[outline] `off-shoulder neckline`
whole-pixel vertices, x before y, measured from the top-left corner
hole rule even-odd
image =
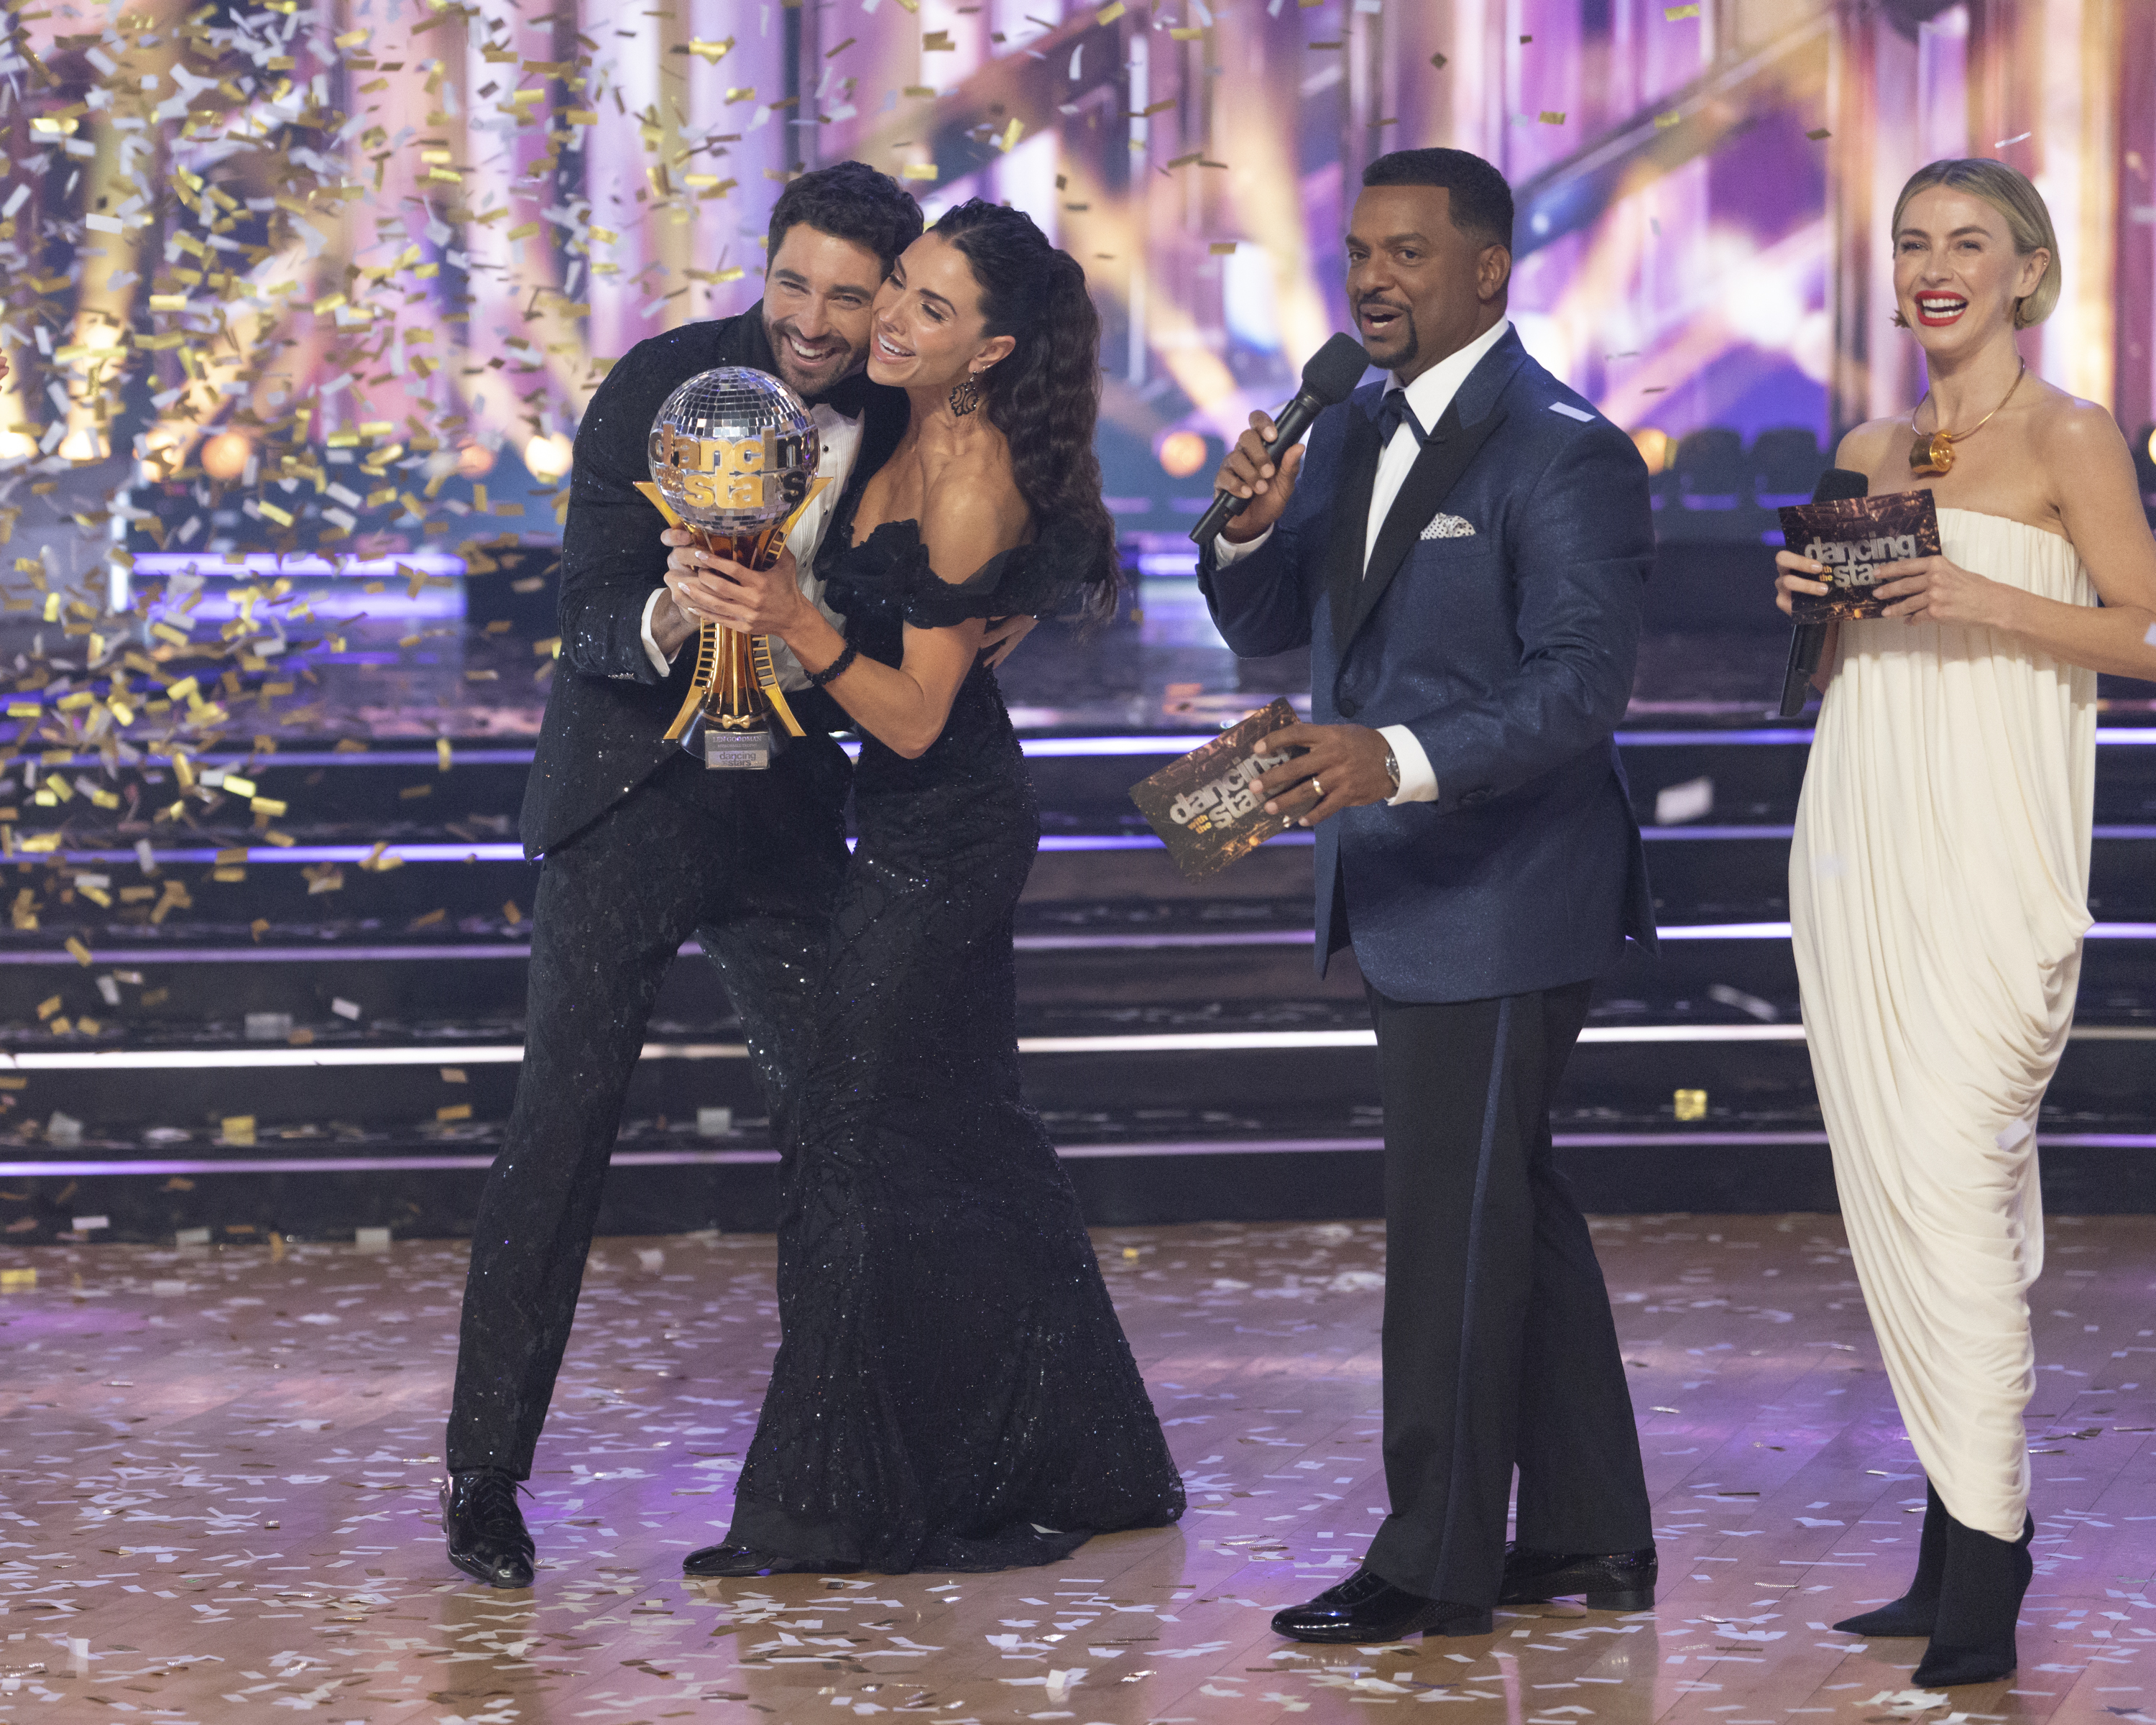
[[[854,536],[855,518],[850,512],[846,522],[848,539],[847,548],[850,552],[871,542],[886,530],[909,526],[914,529],[916,537],[920,532],[918,518],[903,518],[884,521],[873,528],[866,539],[857,539]]]

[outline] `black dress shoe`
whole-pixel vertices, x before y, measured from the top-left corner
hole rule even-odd
[[[858,1573],[860,1565],[817,1559],[789,1559],[745,1545],[720,1544],[693,1551],[683,1560],[683,1574],[689,1579],[742,1578],[790,1574],[848,1574]]]
[[[1604,1554],[1553,1553],[1514,1543],[1507,1547],[1498,1604],[1544,1603],[1553,1599],[1584,1594],[1589,1609],[1631,1611],[1654,1607],[1659,1564],[1656,1548],[1651,1545],[1631,1552]]]
[[[490,1586],[505,1589],[526,1589],[533,1584],[535,1548],[516,1501],[517,1483],[506,1472],[493,1468],[454,1472],[440,1495],[449,1558],[459,1570]]]
[[[1305,1604],[1281,1610],[1271,1619],[1274,1632],[1300,1641],[1325,1643],[1368,1643],[1397,1640],[1410,1634],[1464,1636],[1491,1634],[1494,1625],[1491,1609],[1424,1597],[1399,1588],[1370,1570],[1364,1569]]]
[[[1934,1630],[1945,1566],[1949,1518],[1935,1488],[1928,1482],[1927,1505],[1921,1534],[1916,1574],[1906,1594],[1876,1609],[1838,1621],[1832,1625],[1836,1631],[1870,1637],[1929,1637]]]
[[[1930,1642],[1912,1681],[1919,1688],[1938,1688],[1997,1681],[2013,1672],[2019,1661],[2015,1633],[2019,1613],[2034,1570],[2030,1548],[2034,1522],[2025,1518],[2025,1530],[2018,1541],[2003,1541],[1947,1517],[1946,1555],[1938,1607]]]

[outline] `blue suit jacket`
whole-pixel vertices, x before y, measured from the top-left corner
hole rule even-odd
[[[1612,734],[1628,705],[1653,539],[1646,468],[1628,438],[1532,360],[1511,331],[1476,366],[1424,448],[1383,524],[1366,573],[1361,562],[1379,444],[1374,416],[1383,387],[1369,384],[1315,421],[1295,494],[1267,543],[1223,570],[1204,547],[1199,576],[1221,634],[1238,655],[1257,657],[1312,645],[1313,721],[1409,726],[1428,753],[1440,789],[1435,802],[1353,808],[1316,829],[1317,968],[1350,937],[1365,979],[1393,999],[1438,1003],[1509,995],[1589,979],[1611,967],[1630,937],[1651,950],[1656,936],[1643,850]]]

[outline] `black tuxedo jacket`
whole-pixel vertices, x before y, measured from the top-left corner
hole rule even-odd
[[[678,747],[664,737],[687,695],[696,655],[683,650],[666,677],[655,671],[642,644],[642,614],[651,592],[662,584],[667,554],[663,516],[635,485],[649,480],[648,431],[665,397],[691,376],[719,366],[746,366],[777,374],[758,305],[730,319],[693,324],[639,343],[606,377],[580,424],[576,440],[559,581],[560,657],[522,806],[519,827],[526,856],[536,857],[567,839],[639,785]],[[874,473],[896,446],[909,419],[906,395],[855,375],[824,399],[848,415],[865,414],[855,475]],[[814,690],[788,699],[807,728],[839,728],[847,721],[834,704]]]

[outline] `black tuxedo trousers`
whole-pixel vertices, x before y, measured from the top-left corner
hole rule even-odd
[[[1403,1004],[1369,990],[1378,1038],[1383,1110],[1388,1266],[1382,1342],[1384,1458],[1390,1507],[1365,1563],[1392,1584],[1424,1596],[1484,1607],[1499,1597],[1511,1486],[1517,1468],[1517,1539],[1527,1547],[1574,1553],[1632,1551],[1653,1543],[1635,1420],[1606,1290],[1584,1215],[1553,1160],[1548,1105],[1587,1014],[1591,982],[1498,999],[1442,1004]]]
[[[850,770],[842,750],[827,735],[792,741],[767,772],[716,772],[681,752],[545,857],[535,901],[525,1059],[504,1144],[480,1197],[463,1312],[446,1457],[451,1471],[493,1466],[527,1479],[569,1333],[608,1167],[653,1004],[680,946],[692,933],[719,969],[770,1101],[774,1140],[808,1051],[803,1046],[829,918],[847,864],[843,813]]]

